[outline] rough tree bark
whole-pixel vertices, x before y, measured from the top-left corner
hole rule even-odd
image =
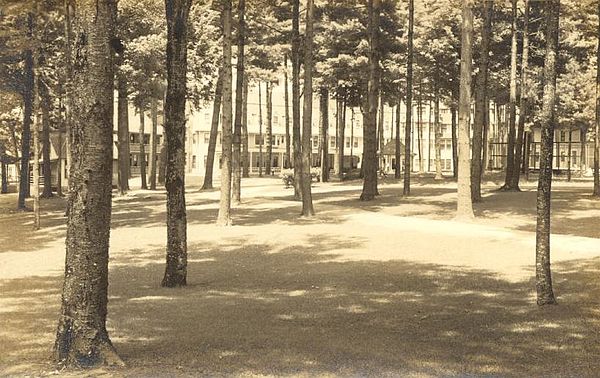
[[[235,112],[232,157],[232,190],[233,202],[237,204],[241,203],[241,193],[242,161],[241,150],[243,99],[244,69],[245,24],[245,0],[238,0],[238,18],[237,39],[238,45],[237,52],[236,75],[236,87]]]
[[[217,138],[222,96],[223,83],[222,80],[222,69],[220,68],[218,73],[218,77],[215,89],[213,104],[211,126],[205,171],[203,185],[201,190],[206,190],[213,189],[213,176],[214,162]]]
[[[321,158],[321,178],[322,182],[329,182],[329,153],[328,149],[329,145],[329,135],[328,137],[329,119],[328,105],[329,99],[329,90],[325,87],[320,87],[320,102],[321,124],[320,126],[321,130],[321,141],[322,145],[321,150],[322,155]]]
[[[165,287],[174,287],[185,286],[187,282],[187,225],[185,195],[185,142],[186,120],[185,108],[186,90],[187,56],[187,42],[188,18],[192,0],[165,0],[167,27],[166,69],[167,73],[167,88],[165,102],[165,121],[164,125],[167,154],[165,185],[167,192],[167,244],[165,273],[161,285]]]
[[[472,57],[473,17],[472,4],[472,0],[464,0],[462,8],[461,58],[460,71],[459,106],[458,141],[458,178],[457,219],[470,219],[474,217],[471,195],[470,138],[470,120]]]
[[[147,189],[146,161],[145,148],[145,118],[143,109],[140,106],[139,113],[139,133],[138,131],[139,137],[139,155],[138,162],[140,170],[141,185],[141,189]]]
[[[130,154],[128,112],[127,81],[123,74],[117,73],[117,81],[118,103],[117,115],[118,161],[119,191],[122,196],[129,190],[130,164]]]
[[[485,115],[487,110],[486,99],[488,69],[489,55],[489,48],[491,37],[493,6],[493,0],[485,0],[483,6],[483,20],[481,38],[479,69],[476,79],[475,96],[475,109],[473,129],[471,179],[471,197],[473,202],[478,202],[482,200],[481,193],[481,183],[483,168],[482,159],[483,137],[483,132],[485,121]]]
[[[380,19],[381,0],[368,0],[369,23],[368,28],[370,46],[369,53],[369,74],[367,98],[367,108],[364,127],[363,128],[363,155],[362,168],[364,176],[362,193],[359,200],[366,201],[372,200],[378,194],[377,183],[377,147],[376,132],[380,77],[379,67],[380,55],[379,47]]]
[[[231,182],[232,168],[231,164],[232,146],[232,70],[231,66],[232,54],[232,7],[231,0],[222,0],[223,7],[222,11],[223,33],[223,94],[222,117],[222,159],[220,181],[221,179],[221,187],[220,204],[217,221],[217,225],[228,226],[232,224],[231,215]]]
[[[522,46],[521,71],[520,110],[515,146],[515,153],[513,167],[513,174],[511,180],[511,187],[516,190],[520,190],[519,186],[521,169],[524,165],[522,161],[525,130],[525,123],[527,119],[529,111],[528,86],[528,71],[529,49],[529,26],[529,0],[525,0],[524,8],[523,41]]]
[[[512,6],[512,20],[511,31],[512,35],[511,50],[510,84],[509,103],[509,124],[507,150],[507,158],[505,183],[502,187],[503,190],[514,191],[518,190],[518,188],[513,187],[513,177],[516,169],[516,174],[519,174],[518,166],[515,166],[516,113],[517,79],[517,0],[511,0]]]
[[[63,366],[90,367],[101,365],[123,365],[110,340],[106,327],[108,296],[108,266],[111,211],[113,130],[113,69],[111,43],[113,32],[115,2],[111,0],[79,2],[74,15],[76,32],[78,36],[77,49],[78,53],[74,64],[73,83],[79,94],[73,98],[73,132],[71,177],[69,181],[70,192],[68,200],[65,273],[62,294],[62,302],[53,357]]]
[[[414,16],[414,0],[409,0],[408,5],[408,39],[407,62],[407,80],[406,103],[405,139],[404,171],[403,190],[403,195],[406,196],[410,195],[410,187],[411,163],[412,158],[411,153],[411,139],[412,117],[412,102],[413,80],[413,56]]]
[[[314,15],[314,0],[307,0],[305,41],[304,50],[304,82],[303,105],[302,140],[301,178],[302,208],[301,216],[310,217],[315,214],[312,201],[311,184],[311,171],[312,149],[311,135],[312,131],[312,109],[313,91],[312,87],[313,83],[312,77],[313,73],[313,39],[314,33],[313,29]]]
[[[299,16],[300,0],[293,0],[292,19],[292,34],[291,49],[292,71],[292,123],[293,153],[294,175],[294,200],[300,200],[302,192],[300,187],[302,164],[301,140],[300,109],[300,51]]]
[[[537,301],[538,305],[556,304],[556,300],[553,292],[550,263],[550,223],[553,147],[556,95],[556,66],[558,54],[559,14],[560,0],[548,0],[545,5],[546,13],[545,17],[546,39],[546,47],[543,74],[544,80],[542,107],[540,118],[542,137],[541,136],[540,167],[537,195],[536,255],[536,281]]]

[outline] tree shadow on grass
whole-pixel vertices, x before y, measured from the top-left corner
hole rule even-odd
[[[64,234],[66,222],[65,212],[66,204],[65,198],[55,196],[50,199],[40,199],[40,219],[41,229],[37,231],[33,231],[34,217],[34,213],[31,211],[21,212],[16,210],[16,206],[17,198],[16,194],[7,194],[0,196],[0,224],[2,224],[0,231],[0,253],[9,251],[14,252],[25,252],[43,248]],[[33,207],[33,199],[27,199],[26,204],[31,210]],[[16,237],[16,235],[22,235],[27,237]]]
[[[113,375],[207,376],[252,374],[269,375],[321,374],[384,376],[413,375],[594,376],[600,366],[597,357],[600,351],[598,312],[600,258],[555,264],[555,279],[560,305],[539,309],[534,303],[533,282],[508,282],[490,272],[400,261],[344,261],[338,251],[358,247],[365,241],[357,238],[315,236],[303,245],[283,248],[270,244],[244,244],[240,239],[217,244],[190,245],[189,286],[181,289],[166,289],[158,287],[164,268],[163,249],[117,257],[110,277],[109,326],[113,342],[129,367],[122,371],[112,371]],[[58,309],[60,278],[33,278],[2,281],[3,301],[12,303],[0,313],[4,343],[0,347],[0,364],[6,367],[3,373],[23,373],[36,364],[43,364],[51,346]]]

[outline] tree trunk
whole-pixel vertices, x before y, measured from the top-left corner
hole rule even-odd
[[[161,286],[166,287],[174,287],[185,286],[187,282],[187,224],[185,194],[185,143],[186,121],[185,107],[186,91],[187,57],[187,30],[188,18],[192,0],[165,0],[167,25],[167,45],[166,54],[167,88],[165,102],[165,120],[164,125],[167,156],[165,184],[167,192],[167,246],[165,274]]]
[[[300,124],[300,45],[299,22],[299,0],[293,0],[292,19],[292,36],[291,49],[292,71],[292,127],[294,170],[294,200],[300,200],[302,192],[300,184],[302,171],[302,160]]]
[[[223,87],[222,69],[219,69],[218,77],[215,89],[213,104],[211,126],[208,149],[204,180],[201,190],[206,190],[213,189],[213,171],[217,138],[218,134],[218,129]]]
[[[483,18],[481,49],[479,67],[479,71],[476,78],[475,99],[475,109],[473,129],[472,152],[471,183],[471,197],[473,202],[477,202],[481,201],[481,181],[483,168],[482,159],[483,133],[487,108],[486,103],[487,80],[488,72],[489,50],[491,35],[493,4],[493,0],[485,0],[483,8]]]
[[[4,194],[8,193],[8,178],[7,165],[6,148],[3,141],[2,143],[0,140],[0,169],[1,179],[0,194]]]
[[[363,152],[362,171],[364,176],[362,193],[360,197],[361,201],[368,201],[373,199],[378,194],[377,181],[377,145],[376,134],[379,94],[380,76],[379,70],[380,54],[379,48],[380,48],[379,36],[380,30],[380,16],[381,0],[368,0],[369,22],[368,29],[370,46],[369,53],[369,72],[368,89],[365,107],[364,117],[363,138]]]
[[[462,18],[461,53],[460,76],[459,103],[458,146],[458,162],[459,166],[458,173],[457,219],[470,219],[474,217],[472,205],[471,193],[470,138],[470,120],[472,56],[473,14],[471,1],[463,1]]]
[[[263,141],[264,143],[262,128],[263,124],[262,113],[262,94],[261,83],[259,80],[258,84],[259,98],[259,153],[258,162],[259,166],[258,169],[259,177],[262,177],[263,173],[264,160],[263,159]]]
[[[435,180],[442,180],[443,178],[441,156],[442,142],[441,144],[442,133],[440,121],[440,89],[438,83],[436,79],[434,93],[435,91],[434,109],[435,149],[435,157],[436,173]],[[439,78],[439,71],[436,65],[436,78]]]
[[[251,176],[249,176],[250,170],[250,165],[248,143],[247,113],[248,97],[248,79],[245,75],[244,79],[243,90],[242,126],[242,177],[247,178]]]
[[[145,122],[144,111],[140,106],[139,111],[139,119],[140,123],[139,128],[139,161],[141,184],[141,189],[148,190],[147,183],[146,166],[145,143]]]
[[[338,142],[339,146],[339,166],[338,171],[340,181],[344,179],[344,166],[345,144],[345,139],[346,105],[346,101],[345,96],[340,105],[341,114],[340,121]]]
[[[482,146],[483,150],[482,161],[482,174],[490,169],[488,162],[489,158],[489,134],[490,128],[489,113],[490,106],[489,105],[489,98],[486,93],[486,96],[484,102],[484,118],[482,140]]]
[[[329,137],[328,133],[329,123],[328,124],[329,116],[328,108],[329,98],[329,91],[326,87],[321,87],[320,92],[320,102],[321,124],[321,140],[322,145],[321,150],[322,154],[321,159],[321,178],[322,182],[329,182],[329,153],[328,149],[329,145]]]
[[[72,76],[73,78],[72,68],[72,26],[71,15],[73,6],[72,4],[72,0],[64,0],[65,15],[64,22],[64,26],[65,42],[64,46],[66,78],[65,86],[66,90],[65,113],[65,129],[66,138],[65,142],[67,181],[67,186],[68,184],[70,175],[71,159],[71,129],[73,116],[72,113],[74,92],[73,94]]]
[[[414,15],[414,0],[408,0],[408,39],[407,62],[407,79],[406,102],[405,140],[404,172],[403,189],[403,195],[406,196],[410,195],[410,185],[411,163],[412,158],[411,153],[411,137],[412,115],[412,102],[413,80],[413,55]]]
[[[376,141],[377,141],[376,149],[377,159],[376,157],[377,165],[377,170],[381,169],[382,165],[382,161],[383,155],[382,155],[385,137],[384,132],[385,115],[384,114],[384,104],[383,97],[378,94],[378,102],[379,100],[378,110],[379,118],[377,122],[377,137]],[[381,86],[381,80],[380,82],[380,88]]]
[[[53,196],[52,189],[51,151],[50,130],[50,113],[51,101],[48,87],[41,81],[39,83],[39,102],[42,114],[42,142],[43,164],[43,192],[41,196],[44,198],[49,198]]]
[[[458,150],[457,127],[457,109],[454,103],[454,99],[452,99],[452,103],[450,107],[451,113],[451,138],[452,146],[453,178],[457,180],[459,167],[458,160]]]
[[[418,151],[419,171],[421,174],[423,171],[423,148],[422,143],[423,135],[422,124],[423,126],[422,117],[422,81],[423,80],[419,79],[419,91],[417,103],[417,147]]]
[[[354,107],[351,107],[351,128],[350,133],[351,131],[350,144],[351,160],[350,165],[351,165],[350,169],[354,169],[354,156],[353,152],[354,144],[354,122],[355,116],[354,111]]]
[[[512,20],[511,31],[512,35],[511,52],[510,83],[509,108],[509,124],[507,150],[507,161],[505,183],[502,188],[504,190],[518,190],[518,188],[512,186],[513,182],[513,177],[515,169],[519,175],[519,166],[515,167],[515,137],[516,129],[515,125],[516,119],[517,71],[517,0],[511,0],[512,4]]]
[[[29,197],[30,191],[29,171],[31,138],[31,127],[33,107],[34,67],[33,54],[31,49],[25,51],[23,94],[23,124],[21,138],[21,153],[20,170],[19,191],[17,209],[22,210],[27,209],[25,203],[25,198]],[[32,38],[33,28],[33,14],[28,13],[28,38]]]
[[[73,164],[71,168],[70,191],[67,208],[66,258],[61,310],[57,331],[54,353],[55,358],[62,366],[91,367],[102,365],[123,365],[110,340],[106,327],[108,296],[108,271],[112,181],[113,121],[113,67],[111,46],[109,42],[112,38],[116,3],[109,0],[96,2],[79,2],[75,12],[78,39],[77,46],[78,53],[74,66],[73,83],[79,94],[73,98],[73,141],[71,145]]]
[[[543,73],[544,77],[544,85],[541,114],[540,113],[541,134],[540,169],[537,196],[536,254],[536,279],[537,305],[556,304],[552,286],[550,262],[550,235],[551,195],[553,150],[556,95],[556,64],[558,56],[559,10],[560,0],[549,0],[545,5],[546,49]]]
[[[127,81],[123,74],[117,74],[118,106],[117,114],[118,158],[119,191],[121,195],[125,194],[129,189],[130,165],[130,142],[129,135],[128,112]]]
[[[597,11],[599,22],[598,20],[597,33],[598,42],[597,49],[596,88],[595,117],[594,154],[594,161],[593,174],[594,180],[593,195],[600,198],[600,2],[599,2]]]
[[[165,185],[167,158],[167,144],[166,133],[164,123],[163,125],[163,135],[162,142],[159,154],[158,169],[158,185]]]
[[[37,66],[37,62],[39,62],[38,54],[34,50],[34,64],[36,64],[34,71],[33,111],[34,112],[33,133],[33,194],[33,201],[34,223],[33,229],[36,231],[40,229],[40,199],[39,186],[40,168],[39,164],[40,156],[40,147],[39,140],[40,120],[42,120],[39,90],[41,80],[40,79],[40,73],[39,66]]]
[[[336,100],[336,110],[335,117],[336,121],[335,128],[335,146],[333,168],[334,172],[334,176],[339,177],[340,175],[340,135],[341,119],[342,115],[341,113],[342,103],[339,97]]]
[[[312,126],[312,109],[313,91],[312,87],[313,83],[312,77],[313,73],[313,32],[314,10],[314,0],[307,0],[305,41],[304,50],[304,80],[303,103],[302,142],[301,182],[302,204],[302,209],[301,216],[306,217],[312,217],[315,213],[312,202],[311,183],[311,176],[312,144],[311,140]]]
[[[427,152],[427,172],[431,172],[431,151],[432,129],[432,117],[433,113],[432,108],[433,107],[431,98],[429,99],[428,108],[428,124],[427,131],[428,135]]]
[[[528,30],[529,16],[529,0],[525,0],[524,24],[523,29],[523,41],[521,67],[521,86],[520,111],[515,148],[514,167],[511,185],[512,188],[516,190],[520,190],[519,186],[523,155],[523,144],[525,132],[525,123],[527,120],[529,111],[528,86],[528,78],[529,42]]]
[[[284,96],[285,118],[285,150],[286,148],[285,157],[285,161],[284,168],[288,169],[291,165],[291,142],[290,125],[289,102],[288,74],[287,69],[288,66],[287,61],[287,54],[284,54]]]
[[[228,226],[232,224],[231,215],[231,184],[232,168],[231,164],[232,156],[232,70],[231,66],[232,54],[232,34],[231,30],[232,18],[232,13],[231,0],[222,0],[223,6],[222,14],[223,30],[223,103],[222,110],[223,114],[222,119],[222,160],[220,180],[221,180],[221,187],[220,204],[217,221],[217,225],[224,226]]]
[[[572,157],[571,159],[572,153],[571,154],[572,148],[572,129],[569,128],[568,133],[569,131],[568,142],[567,160],[568,168],[567,181],[570,182],[572,178]]]
[[[157,137],[158,119],[158,102],[156,98],[151,98],[151,117],[152,127],[150,139],[149,167],[150,173],[150,190],[156,190],[157,186],[157,171],[156,167],[157,163],[156,156],[157,158],[157,145],[156,141]]]
[[[360,198],[361,201],[368,201],[373,199],[378,194],[377,183],[377,143],[376,134],[380,80],[379,69],[380,54],[379,47],[380,19],[380,10],[381,4],[380,0],[369,0],[368,5],[369,19],[368,32],[370,45],[369,54],[369,75],[367,96],[363,113],[364,124],[363,129],[363,157],[361,166],[364,178],[362,192]]]
[[[402,160],[401,151],[401,137],[400,132],[401,122],[400,117],[401,119],[401,95],[402,94],[398,93],[398,103],[396,107],[395,136],[395,163],[394,170],[395,168],[394,176],[397,180],[401,178],[401,171],[402,165],[401,158]]]
[[[588,129],[581,128],[580,131],[580,160],[579,169],[580,167],[579,177],[584,177],[585,170],[585,166],[584,161],[586,161],[586,130]]]
[[[265,169],[265,174],[269,176],[272,174],[272,148],[273,144],[272,125],[272,112],[273,114],[272,96],[273,84],[267,81],[266,86],[266,108],[267,114],[266,137],[266,143],[267,163]]]
[[[233,174],[232,179],[233,202],[237,204],[241,203],[241,189],[242,163],[241,148],[243,101],[244,73],[244,62],[245,32],[245,0],[238,0],[238,19],[237,38],[238,46],[237,50],[236,83],[235,114],[234,125],[232,159],[232,170]]]

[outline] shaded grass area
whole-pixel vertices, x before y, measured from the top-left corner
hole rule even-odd
[[[113,342],[128,365],[125,370],[99,370],[87,373],[91,376],[306,375],[402,376],[407,375],[596,376],[600,365],[599,285],[600,259],[577,260],[552,266],[560,306],[539,308],[534,304],[533,281],[509,282],[493,272],[403,260],[377,261],[347,261],[338,251],[352,251],[368,244],[367,239],[352,235],[352,229],[344,229],[344,215],[362,211],[448,220],[454,216],[455,194],[451,181],[415,183],[412,197],[402,198],[400,185],[391,179],[380,185],[381,196],[370,202],[360,202],[356,182],[316,185],[314,195],[318,218],[298,219],[300,204],[291,200],[290,193],[263,180],[254,186],[260,191],[232,212],[237,226],[283,225],[293,227],[323,223],[341,225],[339,235],[319,231],[297,246],[276,246],[264,234],[265,243],[225,236],[221,242],[190,243],[189,287],[182,289],[164,289],[159,287],[164,267],[164,248],[139,242],[111,257],[109,327]],[[61,277],[50,276],[0,280],[0,376],[49,374],[54,368],[49,359],[60,305]],[[27,232],[33,214],[9,212],[7,197],[0,196],[0,219],[6,226],[0,234],[1,251],[33,252],[64,236],[64,199],[45,200],[44,231],[34,234]],[[599,238],[597,223],[600,203],[587,195],[587,187],[555,187],[553,194],[553,232]],[[532,231],[535,224],[535,192],[527,186],[522,193],[496,192],[488,185],[484,201],[474,208],[481,222],[496,223],[515,230]],[[165,192],[142,192],[114,201],[112,229],[165,227]],[[209,225],[216,219],[218,202],[212,192],[188,195],[188,218],[190,225]]]
[[[197,244],[190,246],[190,286],[182,289],[166,289],[158,287],[163,268],[163,250],[133,251],[117,259],[111,272],[109,326],[113,342],[129,366],[123,371],[105,371],[108,375],[173,376],[258,374],[265,375],[323,374],[384,376],[389,375],[546,375],[595,376],[600,365],[596,357],[600,351],[598,308],[600,259],[577,261],[556,266],[555,281],[564,294],[559,293],[560,305],[543,308],[535,307],[532,290],[533,282],[509,283],[488,272],[401,261],[374,262],[368,261],[340,262],[331,250],[359,245],[362,240],[318,235],[302,246],[280,249],[268,244],[241,245],[240,239],[216,245]],[[58,311],[60,279],[34,277],[1,282],[3,304],[0,321],[3,325],[0,353],[0,375],[20,374],[36,366],[38,375],[53,369],[48,360]]]

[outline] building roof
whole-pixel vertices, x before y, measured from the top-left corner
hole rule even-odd
[[[395,140],[390,140],[385,144],[383,148],[382,155],[388,155],[395,156],[396,152],[396,149]],[[400,146],[400,152],[402,156],[405,148],[403,143],[401,141]]]

